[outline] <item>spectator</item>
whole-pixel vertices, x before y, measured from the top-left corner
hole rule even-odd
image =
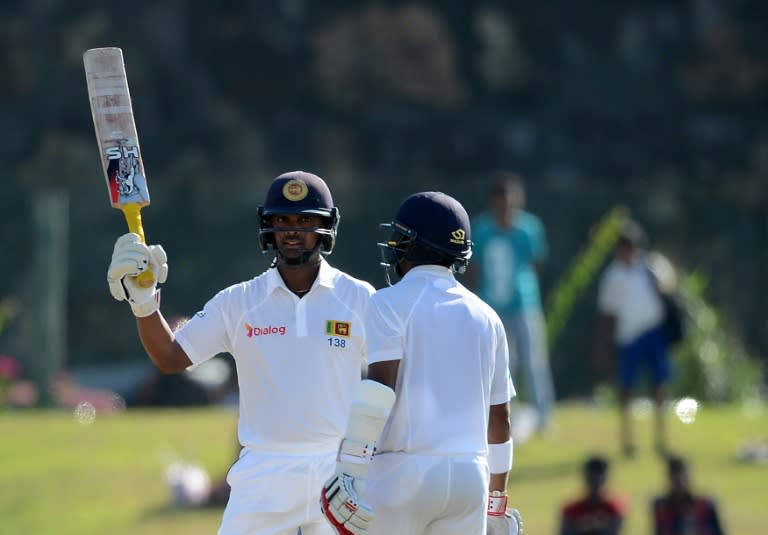
[[[583,497],[568,503],[563,508],[561,514],[560,535],[618,535],[621,530],[625,513],[624,504],[619,500],[609,495],[605,490],[609,466],[608,460],[601,456],[593,456],[586,460],[583,466],[583,474],[586,492]]]
[[[688,466],[685,460],[677,456],[670,456],[666,461],[668,481],[668,489],[667,494],[655,498],[652,503],[652,516],[655,535],[720,535],[724,534],[719,518],[718,511],[715,503],[711,498],[693,495],[690,486]]]
[[[478,216],[473,223],[474,250],[470,275],[476,283],[480,297],[493,307],[502,319],[510,346],[510,372],[516,384],[520,383],[517,377],[518,365],[522,368],[524,391],[531,397],[537,412],[537,430],[542,431],[549,427],[554,400],[554,392],[546,340],[546,327],[541,305],[539,277],[548,254],[548,245],[543,224],[537,216],[525,210],[525,191],[522,179],[513,173],[499,173],[496,178],[489,193],[489,211]]]
[[[598,291],[598,321],[596,339],[596,356],[599,366],[604,366],[608,360],[607,356],[615,344],[618,351],[618,385],[620,405],[620,440],[623,454],[629,458],[636,454],[630,418],[630,404],[632,392],[638,381],[638,373],[641,366],[649,368],[652,382],[655,407],[655,448],[661,454],[665,454],[667,445],[663,406],[666,396],[666,387],[670,374],[667,339],[663,328],[664,316],[664,307],[653,276],[648,266],[646,253],[644,248],[645,232],[636,222],[627,221],[622,229],[615,251],[614,259],[601,275]]]

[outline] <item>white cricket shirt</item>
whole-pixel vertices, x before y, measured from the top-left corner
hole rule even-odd
[[[600,312],[614,316],[616,320],[615,339],[618,344],[625,345],[650,329],[661,324],[664,312],[662,302],[644,260],[638,260],[630,266],[618,260],[613,260],[601,277],[598,290],[598,308]]]
[[[516,394],[508,370],[508,347],[504,328],[497,314],[488,305],[458,282],[450,270],[441,266],[430,265],[413,268],[394,286],[379,290],[371,299],[366,320],[366,330],[369,364],[383,361],[400,360],[395,404],[378,446],[380,452],[401,451],[422,455],[487,454],[487,430],[490,405],[505,403]]]
[[[336,450],[344,434],[353,392],[361,378],[361,368],[365,358],[364,312],[375,288],[332,267],[323,259],[319,273],[310,291],[301,300],[286,287],[277,269],[272,268],[253,279],[222,290],[176,333],[176,338],[195,366],[220,353],[227,352],[233,356],[236,364],[239,387],[239,438],[242,445],[257,451],[285,454],[318,454]]]

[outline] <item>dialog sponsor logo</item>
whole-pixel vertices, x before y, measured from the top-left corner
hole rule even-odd
[[[282,336],[286,334],[286,326],[274,326],[270,325],[264,326],[253,326],[248,323],[245,324],[246,334],[248,338],[251,338],[257,336],[278,335]]]

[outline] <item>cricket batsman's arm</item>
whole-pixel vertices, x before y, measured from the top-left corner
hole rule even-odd
[[[156,368],[163,373],[167,374],[180,372],[192,365],[192,361],[175,338],[173,331],[159,310],[149,316],[137,319],[138,332],[143,346]]]
[[[509,470],[511,470],[513,458],[513,444],[511,436],[509,420],[509,406],[507,402],[490,406],[489,414],[488,435],[489,450],[488,461],[491,476],[489,490],[502,492],[506,496]]]
[[[508,483],[508,475],[513,463],[513,441],[511,436],[509,420],[509,406],[507,402],[490,406],[489,415],[488,440],[489,449],[488,462],[490,473],[489,496],[487,512],[487,535],[522,535],[522,520],[518,511],[508,507],[507,487]]]
[[[115,244],[112,259],[106,275],[111,295],[119,301],[128,301],[137,320],[138,332],[143,345],[154,365],[163,373],[174,373],[182,371],[193,364],[176,340],[173,331],[159,310],[160,294],[156,284],[166,282],[168,273],[167,255],[161,245],[145,245],[138,234],[129,233],[119,237]],[[158,275],[152,285],[146,289],[138,284],[137,275],[149,269]]]

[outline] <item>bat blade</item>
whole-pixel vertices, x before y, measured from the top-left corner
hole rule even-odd
[[[90,105],[99,152],[106,181],[111,206],[123,211],[130,231],[139,235],[142,241],[146,243],[141,217],[141,209],[150,204],[150,199],[128,85],[122,50],[114,47],[88,49],[83,56]],[[138,283],[144,288],[154,285],[154,275],[150,270],[137,276]]]

